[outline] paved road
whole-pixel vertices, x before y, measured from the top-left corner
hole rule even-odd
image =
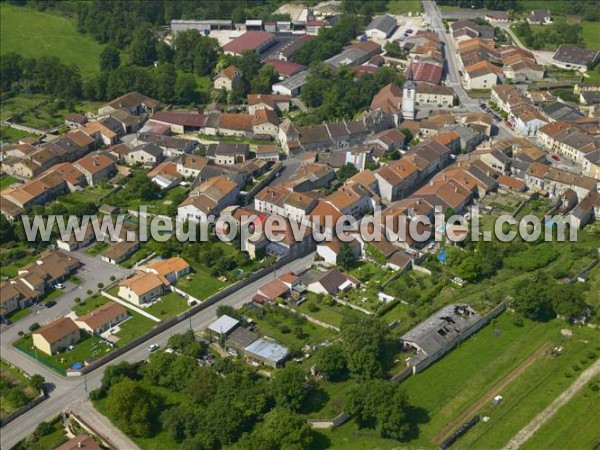
[[[442,14],[433,0],[423,0],[424,12],[427,17],[432,28],[439,36],[444,45],[445,60],[446,84],[454,89],[463,107],[472,112],[485,112],[480,108],[478,100],[469,97],[462,84],[458,69],[459,65],[457,51],[453,40],[446,31],[443,23]],[[511,129],[502,122],[494,122],[498,130],[497,138],[504,138],[516,136]]]
[[[9,361],[18,355],[25,365],[17,364],[30,373],[40,373],[53,385],[54,389],[50,394],[48,399],[3,428],[0,439],[0,446],[4,449],[10,448],[33,431],[39,422],[50,419],[62,411],[67,410],[80,403],[82,399],[87,398],[87,392],[100,386],[105,366],[101,367],[82,378],[63,378],[50,370],[38,365],[29,358],[10,348],[9,343],[3,339],[2,348],[2,359],[7,353]],[[226,298],[191,317],[191,320],[187,320],[177,324],[153,338],[151,343],[157,343],[164,347],[172,334],[180,333],[190,328],[197,330],[205,329],[215,318],[216,310],[219,305],[227,305],[239,307],[249,301],[260,286],[274,278],[279,274],[290,271],[299,272],[310,267],[314,257],[314,253],[303,258],[295,260],[277,271],[266,276],[240,289]],[[112,365],[123,361],[135,362],[146,358],[148,354],[147,342],[134,348],[114,360]]]

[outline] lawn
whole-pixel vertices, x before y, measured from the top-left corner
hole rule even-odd
[[[50,301],[56,301],[63,295],[63,291],[59,289],[52,289],[48,291],[41,297],[40,302],[45,303],[49,302]]]
[[[29,385],[29,381],[18,369],[2,360],[0,360],[0,377],[2,385],[2,389],[0,392],[0,419],[26,404],[31,400],[38,396],[39,392]],[[13,393],[13,390],[18,390],[20,394]]]
[[[582,34],[585,46],[588,48],[593,49],[600,50],[600,22],[596,22],[582,21]]]
[[[317,449],[358,450],[372,449],[383,450],[390,450],[402,448],[397,440],[382,439],[375,430],[366,429],[358,430],[358,426],[353,419],[332,430],[331,429],[313,430],[316,436],[312,448]]]
[[[172,215],[173,211],[176,210],[176,206],[184,200],[187,194],[187,189],[179,186],[168,190],[166,193],[161,193],[162,197],[150,201],[146,201],[138,198],[124,201],[121,196],[121,191],[117,191],[106,199],[106,203],[123,208],[134,210],[138,210],[140,206],[146,206],[148,214],[161,215]]]
[[[156,302],[151,306],[144,309],[145,311],[162,320],[167,320],[177,316],[188,309],[187,299],[174,292],[170,292],[161,296],[160,300]]]
[[[150,331],[154,326],[155,322],[148,318],[138,313],[128,309],[131,317],[121,324],[119,326],[120,330],[117,334],[118,339],[117,345],[122,346],[136,338]]]
[[[361,317],[365,317],[365,314],[359,311],[353,309],[348,306],[343,305],[328,297],[322,299],[314,293],[307,293],[307,299],[298,306],[293,308],[314,318],[339,328],[342,322],[346,318]]]
[[[11,278],[17,276],[19,268],[20,268],[35,261],[39,255],[36,253],[32,253],[8,264],[4,263],[2,265],[0,268],[0,274],[3,276],[7,276]]]
[[[136,251],[127,259],[118,264],[125,268],[132,268],[134,265],[148,257],[152,252],[148,249],[142,244],[140,248]]]
[[[128,311],[131,317],[119,325],[120,330],[116,335],[119,339],[116,345],[121,346],[146,333],[154,327],[155,322],[148,318],[128,308]],[[95,294],[74,306],[72,310],[79,316],[84,315],[110,301],[108,298],[98,294]]]
[[[26,317],[32,313],[32,310],[29,308],[21,308],[23,309],[18,309],[10,313],[6,316],[7,319],[14,323],[23,318]]]
[[[393,0],[388,2],[387,11],[392,14],[397,15],[405,15],[412,11],[412,13],[421,12],[423,9],[422,2],[418,0]]]
[[[11,186],[11,185],[19,182],[19,180],[9,175],[2,175],[0,178],[0,190],[3,190]]]
[[[88,247],[84,252],[92,256],[96,256],[102,253],[109,245],[109,243],[102,241],[100,241]]]
[[[305,414],[308,418],[317,419],[331,419],[342,413],[346,394],[355,384],[352,380],[333,382],[324,380],[317,383],[317,388],[314,394],[312,394],[302,408],[301,413]]]
[[[4,143],[8,143],[15,142],[21,139],[33,136],[35,136],[24,131],[9,127],[1,126],[0,129],[0,142]]]
[[[337,334],[334,330],[325,328],[307,321],[306,319],[292,312],[276,306],[265,306],[261,312],[245,308],[243,310],[245,315],[251,318],[256,322],[257,328],[257,334],[273,339],[279,343],[289,348],[292,353],[297,352],[305,345],[315,345],[321,343],[327,339],[332,340]]]
[[[100,340],[86,333],[82,332],[82,339],[75,345],[73,350],[64,352],[50,356],[38,350],[33,349],[33,343],[32,336],[28,334],[13,343],[13,346],[23,351],[39,361],[63,374],[66,369],[71,367],[75,363],[82,363],[86,360],[92,358],[98,358],[111,351],[110,347]]]
[[[96,74],[99,70],[99,56],[102,50],[103,46],[95,41],[91,36],[83,34],[77,32],[75,21],[66,18],[25,7],[19,7],[3,2],[0,7],[1,29],[0,39],[2,43],[1,53],[15,52],[27,57],[56,56],[65,64],[78,66],[83,76],[88,77]]]
[[[65,204],[71,205],[75,205],[89,203],[96,203],[100,201],[102,197],[106,196],[111,190],[110,188],[104,188],[97,186],[93,187],[88,187],[81,191],[77,192],[72,192],[64,196],[60,197],[60,201]]]
[[[176,287],[197,298],[203,300],[215,293],[224,287],[225,283],[212,276],[197,264],[193,263],[194,272],[178,280]]]
[[[566,404],[559,409],[555,416],[551,419],[534,434],[532,438],[521,447],[524,450],[540,450],[552,448],[561,449],[573,449],[596,448],[600,442],[597,427],[593,423],[600,424],[600,392],[598,388],[600,384],[600,377],[596,377],[593,381],[589,383],[575,396]]]

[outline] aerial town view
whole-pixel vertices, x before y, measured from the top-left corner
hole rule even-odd
[[[600,450],[600,0],[0,0],[0,450],[213,450],[390,450],[394,449],[557,450]]]

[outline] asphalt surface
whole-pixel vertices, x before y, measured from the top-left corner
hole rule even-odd
[[[48,399],[2,428],[0,443],[1,449],[9,449],[32,432],[41,421],[49,420],[63,411],[67,411],[81,405],[87,398],[89,391],[100,387],[105,365],[82,377],[72,378],[63,377],[12,348],[10,344],[16,339],[18,330],[27,330],[28,326],[36,320],[31,321],[29,316],[2,333],[1,357],[31,374],[38,373],[45,377],[50,391]],[[239,307],[248,302],[261,286],[281,274],[289,271],[300,272],[310,267],[313,261],[314,252],[307,256],[293,261],[282,268],[240,289],[216,304],[209,307],[186,320],[177,324],[146,342],[132,349],[114,360],[110,364],[116,364],[123,361],[136,362],[144,359],[149,355],[148,347],[149,343],[157,343],[164,348],[171,335],[180,333],[190,328],[197,330],[205,329],[215,319],[217,306],[224,305]],[[96,270],[101,273],[107,270]],[[105,273],[107,280],[110,275]]]

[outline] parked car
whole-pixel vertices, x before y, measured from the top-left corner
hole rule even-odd
[[[50,301],[49,301],[45,303],[46,307],[46,308],[50,308],[56,305],[56,301],[52,300]]]
[[[56,283],[54,286],[54,288],[59,289],[61,290],[65,288],[65,286],[61,283]]]
[[[148,350],[151,352],[155,351],[160,348],[160,345],[156,343],[155,343],[148,346]]]

